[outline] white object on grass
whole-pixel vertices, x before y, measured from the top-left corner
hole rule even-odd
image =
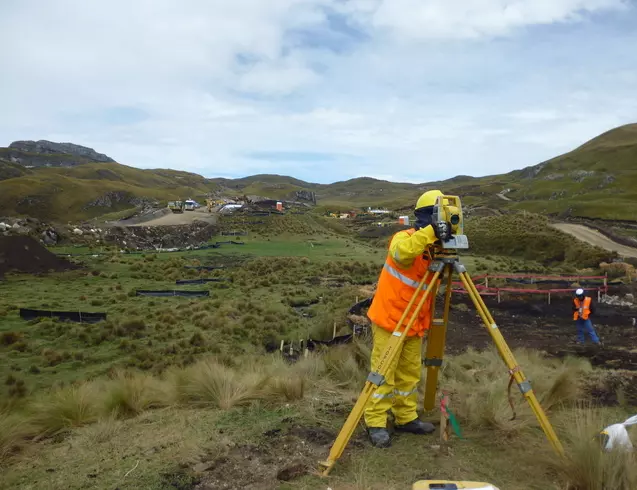
[[[620,423],[611,425],[605,428],[601,433],[607,436],[606,443],[604,447],[604,451],[611,451],[616,448],[631,451],[633,450],[633,445],[626,428],[628,426],[637,424],[637,414]]]

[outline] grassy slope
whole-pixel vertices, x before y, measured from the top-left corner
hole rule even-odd
[[[351,206],[386,206],[394,208],[410,207],[420,193],[426,189],[438,187],[446,192],[461,195],[464,203],[545,213],[558,213],[596,218],[633,220],[637,208],[637,193],[634,189],[637,181],[637,123],[611,130],[565,154],[538,165],[506,174],[476,178],[468,176],[459,176],[444,181],[421,184],[395,183],[366,178],[359,178],[327,185],[309,184],[289,177],[266,175],[260,175],[239,179],[218,181],[223,185],[241,192],[270,195],[279,198],[290,192],[301,188],[315,191],[320,205],[346,209]],[[500,199],[495,195],[505,189],[512,189],[507,195],[513,202]],[[582,178],[576,174],[582,171],[595,172]]]
[[[274,198],[293,198],[296,191],[307,190],[316,192],[319,206],[335,209],[348,209],[352,207],[384,206],[396,209],[411,207],[419,194],[430,188],[440,188],[446,192],[461,195],[465,204],[484,205],[491,207],[577,217],[633,220],[637,207],[637,193],[634,189],[637,182],[637,123],[614,129],[565,154],[535,166],[501,175],[478,178],[459,176],[444,181],[422,184],[394,183],[364,177],[327,185],[313,184],[289,177],[276,175],[257,175],[239,179],[207,179],[194,174],[169,170],[141,170],[116,164],[87,164],[72,168],[46,168],[18,177],[0,181],[0,208],[16,214],[21,213],[43,218],[66,219],[88,218],[120,209],[81,209],[88,202],[112,190],[128,191],[137,196],[165,200],[205,194],[214,189],[222,188],[227,195],[259,195]],[[495,195],[507,188],[510,202],[500,199]],[[14,173],[16,168],[4,165],[6,172]],[[27,206],[22,200],[29,197]]]
[[[155,198],[161,201],[201,195],[214,190],[216,186],[203,177],[185,172],[166,170],[142,170],[114,163],[94,163],[71,168],[43,168],[22,177],[0,181],[0,208],[7,214],[21,214],[48,219],[71,220],[88,218],[122,209],[116,207],[110,208],[94,207],[83,209],[87,203],[112,191],[123,191],[139,197]],[[129,204],[120,204],[124,207],[133,207]]]

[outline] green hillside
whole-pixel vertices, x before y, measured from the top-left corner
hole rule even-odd
[[[435,188],[462,196],[464,204],[485,206],[497,209],[523,210],[553,216],[634,221],[637,209],[637,124],[630,124],[609,131],[567,153],[533,166],[505,174],[482,177],[459,176],[443,181],[420,184],[398,183],[363,177],[326,185],[305,182],[288,176],[264,174],[235,179],[207,179],[195,174],[164,169],[142,170],[113,163],[87,163],[73,167],[60,167],[28,169],[2,159],[3,154],[0,148],[0,206],[9,213],[24,214],[50,219],[64,219],[89,218],[131,207],[136,198],[166,200],[201,195],[213,190],[228,196],[254,195],[278,199],[297,199],[300,191],[314,191],[319,207],[346,209],[352,207],[381,206],[397,210],[410,209],[418,196],[427,189]],[[127,195],[111,206],[88,205],[113,191]]]
[[[566,217],[578,217],[634,220],[637,210],[637,124],[630,124],[609,131],[567,153],[533,166],[505,174],[482,177],[460,176],[442,181],[420,184],[396,183],[364,177],[326,185],[310,184],[283,176],[259,175],[235,180],[225,179],[220,184],[235,191],[250,193],[270,193],[272,197],[283,198],[285,193],[305,189],[315,191],[320,205],[337,207],[358,206],[384,206],[396,209],[410,209],[419,194],[429,188],[439,188],[445,192],[461,195],[464,203],[498,208],[529,211]]]
[[[94,163],[70,168],[42,168],[25,175],[0,181],[0,207],[4,214],[27,215],[43,219],[62,220],[84,219],[135,207],[143,199],[165,201],[172,199],[200,196],[214,190],[217,186],[207,179],[195,174],[170,170],[143,170],[114,163]]]

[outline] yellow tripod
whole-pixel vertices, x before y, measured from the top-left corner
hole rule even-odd
[[[369,374],[362,392],[344,424],[331,449],[327,460],[319,463],[322,476],[327,476],[344,450],[361,418],[368,401],[378,387],[384,383],[386,374],[393,360],[400,350],[420,310],[430,296],[436,296],[439,282],[446,273],[446,285],[443,318],[433,320],[428,336],[426,354],[424,362],[427,368],[424,403],[424,409],[428,411],[434,408],[439,370],[442,364],[451,299],[453,273],[457,273],[478,312],[500,355],[537,418],[546,436],[557,454],[562,456],[565,452],[551,424],[538,401],[529,381],[525,377],[471,278],[454,250],[444,249],[435,255],[434,259],[408,304],[391,337],[379,361],[377,371]],[[402,328],[408,314],[417,301],[416,307],[406,326]]]

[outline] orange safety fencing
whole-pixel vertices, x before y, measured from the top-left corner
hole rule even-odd
[[[601,284],[594,286],[580,285],[581,288],[588,292],[597,291],[599,300],[602,293],[607,294],[608,290],[608,280],[607,275],[600,276],[568,275],[503,274],[483,274],[472,278],[477,289],[481,296],[497,296],[499,302],[503,293],[521,294],[538,294],[547,295],[549,304],[551,300],[551,294],[572,293],[574,289],[573,287],[563,288],[546,288],[548,289],[504,287],[489,286],[489,279],[503,279],[530,285],[536,284],[565,283],[579,283],[583,281],[601,281]],[[467,293],[462,283],[458,281],[453,281],[453,292],[463,294]]]

